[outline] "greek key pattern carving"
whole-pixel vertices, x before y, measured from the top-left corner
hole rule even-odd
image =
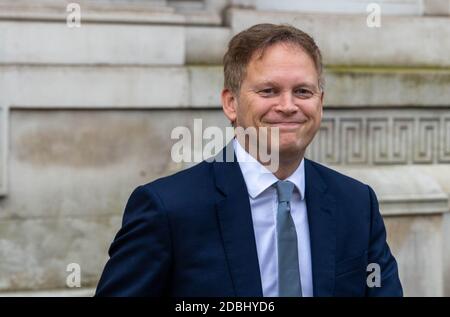
[[[306,157],[326,164],[337,165],[356,165],[409,164],[433,164],[450,163],[450,110],[445,109],[419,110],[414,109],[396,110],[348,110],[330,109],[324,111],[324,116],[320,129],[307,150]]]

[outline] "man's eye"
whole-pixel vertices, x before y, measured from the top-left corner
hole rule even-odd
[[[307,89],[302,88],[295,90],[295,94],[300,98],[307,99],[307,98],[311,98],[314,94],[313,92]]]
[[[275,89],[271,88],[267,88],[265,89],[259,90],[258,93],[259,94],[263,96],[270,96],[276,94]]]

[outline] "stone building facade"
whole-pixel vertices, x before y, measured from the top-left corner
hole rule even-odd
[[[257,22],[290,23],[313,35],[323,51],[326,77],[324,120],[307,156],[366,182],[375,189],[388,230],[390,245],[399,262],[400,276],[407,296],[450,296],[450,219],[449,215],[450,169],[450,0],[295,0],[191,0],[99,0],[95,1],[33,0],[0,0],[0,294],[91,295],[107,259],[107,249],[120,225],[124,204],[136,186],[187,167],[171,160],[171,131],[178,126],[193,127],[194,119],[203,118],[203,126],[227,127],[228,123],[222,113],[219,99],[222,82],[221,60],[228,40],[234,34]],[[69,263],[78,263],[81,270],[81,288],[68,288]],[[378,4],[381,11],[381,27],[369,27],[367,22],[372,2]],[[69,4],[76,2],[81,10],[80,28],[71,24]]]

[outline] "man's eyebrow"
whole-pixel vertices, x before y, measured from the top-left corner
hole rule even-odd
[[[303,83],[302,83],[298,85],[295,86],[298,87],[305,87],[311,90],[316,90],[320,88],[316,85],[311,83],[305,82]]]
[[[312,83],[308,82],[300,82],[294,86],[295,88],[304,87],[308,88],[312,90],[317,90],[318,88],[318,86]],[[262,81],[256,84],[257,87],[264,86],[271,86],[277,87],[281,86],[277,83],[273,81],[269,80],[264,80],[266,81]]]
[[[256,84],[256,86],[278,86],[280,85],[276,83],[276,82],[268,80],[263,80],[265,81],[262,81]]]

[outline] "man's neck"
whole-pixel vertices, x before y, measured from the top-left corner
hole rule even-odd
[[[298,155],[294,157],[284,157],[280,154],[279,168],[278,169],[274,174],[278,179],[283,180],[287,178],[295,172],[295,171],[299,166],[303,158],[303,155],[300,156]]]

